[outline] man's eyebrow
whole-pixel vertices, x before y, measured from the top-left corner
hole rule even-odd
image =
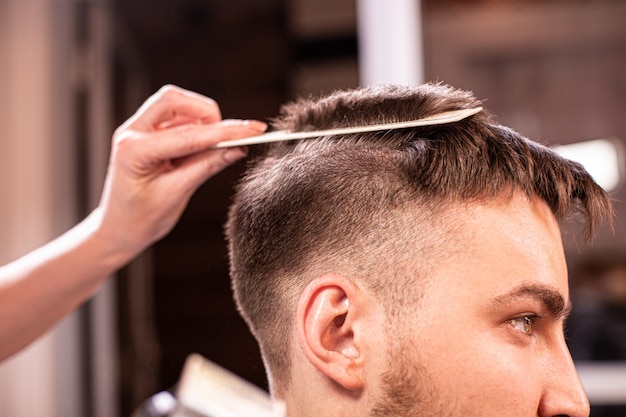
[[[558,319],[567,317],[571,310],[571,303],[567,300],[553,287],[541,284],[523,284],[504,294],[493,299],[493,305],[500,305],[507,304],[514,300],[518,299],[529,298],[537,300],[541,302],[552,317]]]

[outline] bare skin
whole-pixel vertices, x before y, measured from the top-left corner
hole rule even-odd
[[[0,269],[0,360],[7,358],[30,343],[90,297],[104,284],[112,272],[121,267],[151,244],[168,233],[178,220],[192,194],[206,180],[245,155],[247,150],[240,148],[225,150],[209,149],[217,142],[259,134],[267,128],[263,122],[238,120],[222,120],[218,105],[212,99],[172,86],[166,86],[147,100],[141,108],[114,132],[111,159],[103,193],[99,206],[82,222],[59,238]]]
[[[538,417],[557,416],[584,417],[589,415],[588,400],[578,378],[564,339],[563,327],[569,308],[568,278],[558,224],[546,203],[517,194],[511,200],[505,199],[484,205],[472,204],[458,208],[464,238],[460,249],[453,258],[438,265],[418,305],[408,307],[402,323],[386,323],[383,306],[372,294],[349,278],[331,274],[313,280],[302,295],[298,309],[293,354],[293,381],[283,396],[291,417],[320,416],[493,416]]]

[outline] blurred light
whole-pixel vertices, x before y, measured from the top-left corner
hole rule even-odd
[[[554,147],[553,149],[562,156],[575,161],[581,163],[599,185],[608,191],[612,191],[618,186],[620,179],[619,155],[615,143],[606,139],[598,139]]]
[[[576,367],[578,374],[588,396],[591,405],[622,405],[626,404],[626,361],[624,362],[606,362],[601,363],[591,362],[577,362]]]
[[[359,60],[360,82],[362,86],[385,84],[417,85],[424,81],[422,32],[421,3],[417,0],[390,0],[386,1],[372,0],[358,0],[357,5]]]

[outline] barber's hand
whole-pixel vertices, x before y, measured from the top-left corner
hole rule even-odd
[[[139,110],[114,133],[111,158],[103,193],[99,208],[101,219],[99,230],[100,236],[116,250],[111,256],[121,257],[120,262],[125,262],[170,231],[178,220],[193,193],[205,180],[246,155],[246,148],[209,149],[217,142],[260,134],[267,128],[266,124],[258,121],[222,120],[218,105],[212,99],[172,86],[166,86],[149,98]]]

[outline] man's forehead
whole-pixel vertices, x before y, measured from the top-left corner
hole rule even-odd
[[[501,302],[521,297],[534,298],[549,306],[556,314],[568,308],[567,270],[558,223],[546,203],[541,200],[518,194],[513,197],[486,203],[474,203],[460,204],[448,212],[446,222],[451,224],[448,238],[444,240],[442,250],[447,251],[449,256],[440,257],[435,273],[443,286],[456,287],[456,291],[466,291],[467,295]]]

